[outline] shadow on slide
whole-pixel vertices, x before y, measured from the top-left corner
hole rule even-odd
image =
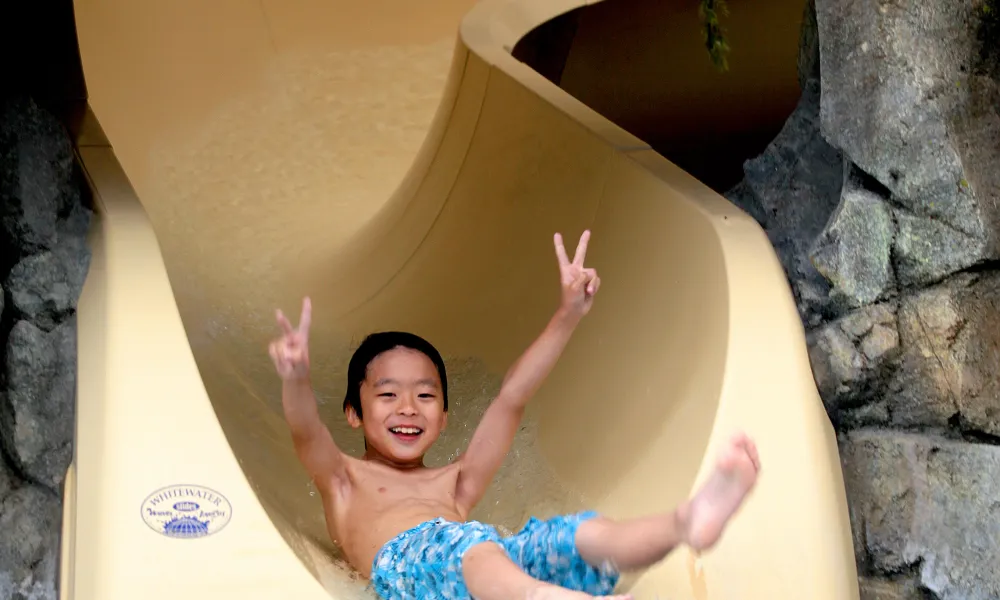
[[[445,353],[454,382],[451,422],[431,463],[448,460],[462,448],[508,365],[540,331],[559,298],[552,232],[574,240],[585,227],[594,231],[588,258],[602,275],[602,295],[536,400],[494,487],[473,516],[515,530],[526,518],[587,507],[621,518],[662,510],[686,498],[712,467],[715,450],[737,428],[756,438],[764,467],[758,488],[717,547],[696,561],[683,549],[628,583],[636,598],[774,600],[852,600],[858,597],[855,563],[836,440],[813,383],[802,329],[785,276],[764,233],[752,219],[667,160],[512,57],[509,50],[531,29],[586,2],[574,0],[440,0],[434,7],[388,0],[319,3],[308,0],[125,2],[76,1],[76,16],[91,106],[75,143],[94,198],[93,263],[79,305],[79,382],[76,455],[66,483],[61,585],[64,600],[370,597],[327,537],[318,497],[294,455],[281,413],[278,382],[265,351],[276,305],[294,313],[303,293],[314,298],[313,353],[323,417],[346,452],[358,452],[360,442],[339,413],[345,367],[353,343],[373,329],[406,328],[429,338]],[[309,41],[326,40],[322,55],[308,53]]]

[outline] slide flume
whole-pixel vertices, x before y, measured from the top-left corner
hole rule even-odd
[[[711,469],[716,448],[739,428],[757,440],[763,464],[761,481],[717,548],[697,559],[684,549],[625,583],[637,598],[775,600],[852,600],[858,598],[857,576],[836,440],[812,380],[802,327],[784,273],[764,233],[751,218],[629,134],[514,59],[509,50],[531,29],[586,2],[579,0],[481,0],[322,2],[311,0],[76,1],[76,16],[91,108],[76,138],[77,155],[93,193],[92,265],[79,305],[79,380],[76,453],[66,485],[61,585],[64,600],[187,598],[369,598],[326,533],[318,496],[295,457],[280,408],[279,385],[266,353],[277,306],[295,314],[303,294],[313,298],[312,355],[322,415],[345,451],[359,453],[361,441],[339,412],[351,346],[369,331],[399,328],[418,332],[443,350],[453,383],[450,424],[430,462],[446,461],[462,449],[507,367],[539,332],[559,299],[552,233],[574,240],[585,227],[594,231],[587,260],[602,273],[602,293],[548,382],[533,401],[510,458],[474,516],[514,530],[527,518],[588,507],[619,518],[663,510],[686,498]]]

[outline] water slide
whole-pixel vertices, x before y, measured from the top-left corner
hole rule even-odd
[[[684,549],[622,583],[637,598],[716,600],[858,599],[855,563],[836,440],[812,380],[803,332],[786,279],[766,236],[752,219],[637,139],[512,57],[511,48],[533,28],[586,3],[582,0],[438,0],[432,2],[311,0],[76,0],[76,18],[90,105],[75,142],[93,197],[92,264],[79,305],[79,382],[76,452],[65,490],[61,587],[63,600],[370,598],[326,533],[318,494],[294,456],[265,343],[275,334],[274,308],[296,315],[303,295],[313,299],[312,355],[321,413],[342,448],[358,455],[362,442],[339,410],[351,347],[372,330],[406,328],[429,338],[445,354],[453,384],[450,424],[428,463],[441,464],[461,451],[507,367],[538,333],[557,304],[558,290],[552,233],[574,240],[586,227],[594,231],[588,258],[603,276],[600,297],[530,410],[496,483],[472,516],[511,531],[529,518],[589,507],[621,519],[667,509],[689,495],[711,470],[716,449],[736,430],[746,430],[758,443],[764,468],[758,486],[717,547],[697,558]]]

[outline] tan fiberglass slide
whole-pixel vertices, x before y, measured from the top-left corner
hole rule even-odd
[[[587,227],[594,231],[588,260],[603,276],[601,295],[531,409],[495,485],[473,515],[509,532],[529,518],[590,507],[619,519],[667,509],[688,496],[711,469],[715,450],[737,429],[755,437],[764,464],[759,486],[717,547],[696,560],[686,549],[623,583],[637,598],[739,600],[846,600],[858,598],[851,534],[835,438],[812,381],[802,330],[785,277],[764,233],[749,217],[633,137],[513,58],[510,48],[534,27],[586,3],[581,0],[372,0],[349,2],[338,0],[76,0],[76,17],[92,112],[77,137],[79,159],[94,193],[93,260],[79,306],[79,394],[76,456],[67,479],[61,588],[66,600],[370,598],[326,534],[318,494],[294,456],[265,343],[275,334],[274,308],[296,315],[304,294],[313,298],[312,357],[322,416],[345,451],[359,454],[362,441],[340,412],[345,368],[353,345],[372,330],[404,328],[426,336],[446,354],[453,386],[450,425],[428,462],[439,465],[461,451],[507,367],[540,331],[559,299],[552,233],[574,240]]]

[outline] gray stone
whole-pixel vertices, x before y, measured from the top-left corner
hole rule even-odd
[[[51,532],[46,542],[42,559],[34,566],[31,580],[22,583],[22,595],[25,600],[57,600],[59,596],[56,584],[58,578],[61,529],[60,531],[61,517]]]
[[[1000,553],[1000,493],[1000,447],[933,439],[917,435],[885,432],[857,431],[842,437],[841,450],[853,532],[860,566],[868,565],[883,573],[916,572],[920,586],[929,590],[943,600],[986,600],[1000,597],[1000,571],[996,567],[996,558]]]
[[[4,461],[0,457],[0,502],[14,489],[14,480],[8,470],[8,468]],[[0,596],[1,599],[4,596]]]
[[[76,299],[79,292],[71,286],[68,270],[58,254],[50,251],[43,252],[25,257],[11,270],[6,283],[10,291],[14,306],[23,318],[27,319],[44,330],[50,330],[74,308]]]
[[[39,567],[20,581],[15,581],[10,573],[0,572],[0,598],[7,600],[57,600],[59,595],[56,585],[56,577],[48,574],[57,570],[58,546],[57,535],[55,541],[47,545],[49,548]]]
[[[801,313],[808,326],[818,324],[829,310],[829,284],[810,262],[809,251],[814,239],[821,233],[839,201],[843,171],[840,153],[826,142],[819,133],[819,82],[814,79],[807,81],[798,105],[776,138],[760,156],[744,163],[745,180],[726,194],[727,198],[755,217],[765,230],[789,278]]]
[[[32,100],[16,99],[0,105],[0,230],[4,235],[5,254],[12,255],[15,250],[28,253],[51,248],[56,243],[58,218],[75,202],[79,202],[79,190],[73,176],[73,155],[70,140],[65,130],[55,117],[40,108]]]
[[[884,572],[898,572],[909,567],[905,551],[915,516],[916,508],[915,479],[922,477],[926,467],[926,456],[921,456],[922,464],[913,456],[913,444],[905,445],[890,434],[880,437],[853,431],[841,444],[841,454],[849,502],[849,509],[856,552],[861,566],[869,562],[874,569]]]
[[[0,594],[2,598],[49,598],[54,596],[46,595],[47,588],[54,588],[54,574],[46,563],[51,561],[57,549],[61,516],[59,498],[52,492],[34,485],[24,485],[7,496],[0,504],[0,531],[5,532],[0,538],[0,575],[0,591],[10,594]]]
[[[71,213],[71,218],[60,223],[60,240],[54,249],[27,256],[15,265],[9,274],[6,285],[11,295],[14,306],[22,317],[32,321],[36,326],[49,331],[74,309],[84,283],[89,265],[90,256],[85,237],[89,214],[81,207]]]
[[[72,452],[76,370],[76,328],[75,317],[71,317],[48,334],[26,320],[18,321],[11,330],[7,345],[7,388],[4,406],[0,407],[0,441],[22,475],[56,490],[61,483],[72,457]]]
[[[797,63],[800,88],[805,88],[810,78],[820,79],[820,64],[818,26],[816,16],[815,0],[808,0],[805,4],[802,17],[802,24],[800,28],[799,55]]]
[[[817,0],[817,21],[819,28],[822,95],[821,118],[823,136],[888,189],[902,212],[896,251],[901,257],[897,275],[904,285],[926,284],[998,255],[997,233],[1000,229],[1000,210],[995,205],[995,165],[1000,157],[995,141],[969,152],[970,141],[990,142],[977,131],[974,138],[965,137],[973,128],[955,123],[995,124],[998,108],[987,103],[971,103],[968,90],[972,81],[977,89],[986,83],[967,74],[969,58],[975,54],[976,3],[971,0],[919,2],[878,2]],[[982,154],[977,169],[963,163],[964,157]],[[944,244],[944,251],[930,251],[934,244]]]
[[[888,418],[887,407],[881,397],[878,382],[887,380],[900,350],[896,319],[896,304],[886,303],[859,309],[836,321],[810,332],[807,336],[810,360],[819,392],[834,423],[843,426],[862,423],[883,422]]]
[[[1000,273],[960,274],[939,285],[906,295],[901,300],[868,306],[807,333],[810,359],[817,387],[835,425],[840,429],[871,425],[891,425],[901,427],[959,428],[961,432],[1000,435],[1000,383],[994,373],[1000,361],[1000,309]]]
[[[920,588],[917,582],[910,578],[889,580],[866,577],[859,577],[860,589],[860,600],[925,600],[929,597]]]
[[[82,205],[77,197],[68,208],[68,213],[56,222],[56,242],[51,249],[24,256],[10,271],[5,285],[21,318],[26,318],[42,329],[51,330],[74,309],[85,281],[90,261],[90,251],[86,241],[92,212]]]
[[[840,203],[827,225],[814,242],[810,257],[814,266],[832,284],[831,299],[849,308],[855,308],[884,299],[895,283],[891,261],[891,250],[896,231],[890,208],[878,192],[865,188],[863,182],[865,176],[849,163],[845,161],[845,172]]]
[[[956,425],[965,431],[1000,435],[1000,384],[995,373],[1000,361],[1000,341],[997,336],[1000,326],[1000,272],[976,275],[962,274],[945,283],[903,298],[897,315],[900,343],[903,350],[884,392],[891,408],[893,424],[901,426],[939,426]]]
[[[896,267],[900,283],[905,286],[935,282],[949,274],[962,270],[975,262],[969,257],[979,257],[982,250],[982,239],[970,236],[940,220],[934,218],[917,216],[907,211],[897,209],[895,213],[899,231],[895,243]]]
[[[89,262],[90,251],[87,241],[88,234],[92,216],[92,211],[84,206],[78,197],[69,205],[67,214],[57,222],[57,232],[58,246],[55,251],[86,258],[82,272],[78,269],[73,271],[75,286],[77,281],[81,286],[86,274],[86,266]]]
[[[955,144],[964,168],[964,179],[959,181],[959,187],[962,192],[974,198],[987,224],[987,234],[992,241],[986,254],[992,258],[1000,254],[1000,169],[996,169],[1000,161],[1000,72],[993,76],[973,75],[963,82],[960,88],[962,101],[954,110],[950,120],[950,135]],[[995,52],[1000,66],[1000,38],[994,38]]]

